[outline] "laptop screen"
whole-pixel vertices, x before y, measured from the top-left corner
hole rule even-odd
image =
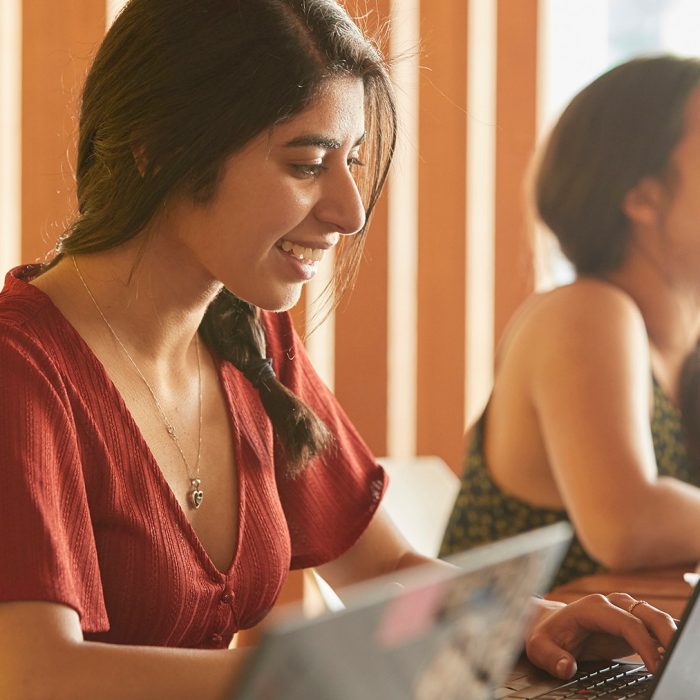
[[[697,584],[691,597],[684,611],[678,630],[665,654],[664,659],[658,673],[651,697],[661,700],[684,700],[700,697],[700,685],[698,667],[698,650],[700,650],[700,607],[697,603],[700,592],[700,584]]]

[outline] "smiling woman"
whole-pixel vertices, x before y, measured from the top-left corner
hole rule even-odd
[[[0,687],[4,698],[27,686],[29,695],[78,698],[94,696],[107,677],[114,697],[214,697],[228,684],[240,657],[193,659],[207,676],[190,683],[189,655],[137,653],[136,645],[225,648],[236,630],[254,625],[270,609],[290,568],[329,562],[351,547],[373,518],[383,490],[384,474],[311,367],[285,313],[292,306],[330,248],[339,247],[335,297],[351,280],[361,252],[365,225],[386,175],[395,140],[394,100],[383,59],[338,4],[329,0],[192,0],[173,5],[155,0],[132,0],[117,17],[98,52],[83,88],[76,174],[79,211],[47,265],[18,268],[9,274],[1,311],[3,390],[24,408],[0,418],[0,448],[13,476],[13,506],[1,516],[16,565],[0,579]],[[21,631],[38,627],[45,631],[45,654]],[[390,533],[386,554],[399,560],[403,547]],[[138,681],[142,658],[162,664]],[[96,670],[87,677],[71,671],[88,666]],[[362,577],[381,570],[371,561]],[[336,522],[334,537],[327,537],[327,522]]]

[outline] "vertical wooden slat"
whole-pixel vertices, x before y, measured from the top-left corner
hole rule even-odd
[[[418,176],[420,168],[418,142],[418,116],[420,61],[420,0],[401,0],[392,4],[391,32],[389,40],[391,56],[397,57],[392,64],[392,79],[395,83],[399,126],[394,161],[388,184],[388,298],[387,455],[393,458],[409,459],[416,454],[417,312]]]
[[[22,114],[21,181],[22,235],[21,254],[23,262],[31,262],[44,256],[74,212],[75,204],[72,164],[77,128],[77,111],[80,91],[85,74],[95,50],[104,33],[105,23],[105,3],[92,0],[23,0],[22,43]]]
[[[387,278],[388,254],[386,191],[375,210],[367,238],[365,252],[356,285],[350,296],[341,302],[335,314],[335,392],[350,417],[375,454],[385,454],[387,449],[387,353],[388,287]],[[352,16],[365,18],[363,22],[369,32],[373,33],[386,22],[390,15],[389,0],[348,0],[344,4]]]
[[[496,211],[495,215],[496,255],[495,339],[499,339],[512,314],[534,287],[534,278],[532,252],[532,224],[525,208],[524,181],[536,137],[537,89],[538,0],[498,0],[497,107],[496,176]]]
[[[387,449],[387,298],[387,215],[386,198],[384,194],[376,207],[366,243],[365,252],[356,285],[350,296],[339,305],[335,318],[335,393],[351,419],[374,453],[380,455],[385,454]]]
[[[467,182],[467,250],[466,275],[467,299],[466,358],[465,415],[468,423],[473,422],[482,411],[492,387],[494,350],[493,335],[494,322],[495,256],[494,235],[496,83],[496,65],[497,7],[492,0],[469,0],[468,63]]]
[[[0,155],[0,239],[0,269],[3,273],[20,262],[21,221],[20,190],[19,178],[21,154],[20,150],[21,124],[21,0],[1,0],[0,5]]]
[[[417,450],[419,454],[437,454],[456,470],[461,458],[464,423],[465,349],[466,170],[467,68],[466,51],[468,16],[468,2],[428,2],[421,4],[421,58],[419,147],[420,161],[419,184],[418,307]]]

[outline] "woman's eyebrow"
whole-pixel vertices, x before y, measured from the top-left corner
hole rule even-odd
[[[315,134],[309,134],[296,137],[284,144],[284,147],[305,147],[314,146],[322,148],[326,150],[338,150],[342,145],[340,141],[331,137]],[[353,147],[358,147],[365,139],[366,135],[364,132],[356,141]]]

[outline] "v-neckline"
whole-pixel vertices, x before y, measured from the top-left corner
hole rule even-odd
[[[102,362],[83,337],[44,291],[21,278],[16,278],[35,291],[46,301],[51,309],[75,338],[81,350],[88,360],[102,376],[119,409],[133,435],[139,443],[153,478],[158,485],[163,498],[185,536],[209,575],[218,578],[228,578],[234,570],[240,558],[242,537],[244,528],[246,501],[244,467],[241,457],[241,442],[237,419],[232,406],[224,375],[225,363],[218,356],[212,355],[219,384],[222,389],[228,417],[230,423],[237,482],[238,500],[236,531],[236,540],[229,564],[225,570],[218,569],[186,515],[158,464],[153,453],[120,392],[114,383]]]

